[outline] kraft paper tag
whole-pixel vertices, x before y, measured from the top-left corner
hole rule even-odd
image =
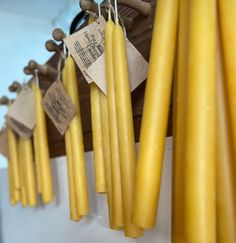
[[[14,103],[10,106],[7,116],[21,124],[25,127],[31,130],[35,127],[36,120],[35,115],[35,95],[33,91],[30,87],[26,86],[24,86],[21,91],[18,95]]]
[[[0,154],[1,154],[6,158],[8,158],[8,150],[7,135],[7,129],[5,128],[1,130],[0,133]]]
[[[60,81],[56,81],[50,86],[45,95],[42,101],[42,105],[43,105],[45,111],[54,124],[61,135],[64,135],[69,125],[75,114],[75,108],[70,97],[69,97]]]
[[[93,23],[85,27],[79,31],[75,33],[64,39],[64,41],[76,63],[80,69],[88,83],[94,82],[94,77],[90,77],[90,76],[87,72],[90,66],[100,57],[104,54],[104,32],[106,21],[104,17],[100,17]]]
[[[6,116],[6,120],[8,125],[21,137],[25,139],[26,139],[30,138],[33,134],[33,130],[29,129],[22,124],[12,118],[8,116]]]
[[[100,17],[97,22],[87,26],[81,30],[74,34],[64,39],[66,45],[70,51],[71,54],[84,76],[88,83],[95,82],[100,89],[106,94],[106,82],[105,59],[105,26],[106,22],[104,18]],[[147,77],[148,63],[139,52],[131,43],[127,38],[126,40],[128,68],[131,92],[141,84]]]

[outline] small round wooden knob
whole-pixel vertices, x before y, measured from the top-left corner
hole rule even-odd
[[[92,0],[80,0],[80,6],[83,11],[91,11],[97,13],[98,11],[98,7],[97,3],[96,3]]]
[[[18,81],[14,81],[9,87],[9,91],[12,92],[19,92],[21,90],[22,86]]]
[[[10,101],[9,98],[5,97],[7,96],[2,96],[0,99],[0,105],[8,105]]]
[[[32,75],[33,73],[32,69],[31,71],[30,69],[27,65],[26,68],[25,66],[23,70],[26,75]]]
[[[38,69],[39,64],[35,61],[34,60],[30,60],[28,64],[29,69],[33,71],[36,69]]]
[[[48,40],[45,44],[46,49],[50,52],[59,52],[63,51],[63,48],[61,46],[57,45],[55,41],[53,40]]]
[[[37,69],[39,72],[39,74],[44,74],[42,75],[50,76],[54,77],[57,76],[58,72],[55,68],[52,67],[47,64],[41,65],[36,62],[37,61],[32,60],[30,62],[29,60],[28,67],[33,73],[34,75],[34,71]]]
[[[54,39],[54,40],[59,41],[63,41],[63,40],[66,36],[66,35],[62,29],[58,28],[56,28],[56,30],[55,28],[52,34],[52,35]]]

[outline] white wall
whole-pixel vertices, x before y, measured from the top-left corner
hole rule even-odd
[[[65,157],[57,158],[52,161],[54,174],[54,182],[56,189],[56,197],[53,204],[46,206],[40,206],[34,209],[28,208],[24,209],[19,205],[15,207],[9,206],[8,200],[7,177],[7,171],[4,169],[0,170],[0,227],[0,243],[93,243],[97,242],[106,243],[132,243],[136,242],[141,243],[170,243],[171,213],[171,159],[171,139],[167,139],[163,171],[161,192],[157,227],[155,229],[146,231],[144,237],[136,240],[125,238],[122,232],[113,231],[108,228],[108,220],[106,202],[105,196],[95,194],[94,187],[92,153],[87,153],[86,158],[91,210],[91,215],[77,223],[71,222],[69,218],[66,161]]]

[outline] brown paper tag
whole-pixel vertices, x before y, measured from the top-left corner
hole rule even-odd
[[[55,81],[50,87],[47,91],[42,101],[42,105],[43,105],[45,111],[54,124],[61,135],[64,135],[70,123],[73,118],[75,113],[75,109],[71,99],[66,92],[61,82],[59,81]]]
[[[94,77],[90,77],[87,72],[88,68],[101,56],[104,54],[104,32],[106,21],[104,17],[100,17],[93,23],[85,27],[79,31],[75,33],[64,39],[64,41],[76,63],[80,69],[88,83],[94,82]]]
[[[29,129],[22,124],[12,118],[8,116],[6,116],[6,120],[8,125],[21,137],[26,139],[31,137],[33,134],[33,130]]]
[[[64,41],[76,63],[80,69],[88,83],[95,82],[100,89],[106,94],[106,84],[105,61],[105,45],[104,41],[105,35],[105,28],[106,22],[104,18],[100,17],[97,22],[87,26],[81,30],[74,34],[64,39]],[[127,53],[130,84],[131,92],[141,84],[147,77],[148,63],[139,52],[131,43],[128,39],[126,39]]]
[[[5,128],[1,130],[0,133],[0,154],[1,154],[6,158],[8,158],[8,149],[7,136],[7,132],[6,128]]]
[[[36,122],[35,115],[35,96],[33,91],[30,87],[26,86],[25,85],[17,97],[15,101],[10,107],[7,115],[12,119],[13,119],[24,126],[25,127],[31,130],[34,128]]]

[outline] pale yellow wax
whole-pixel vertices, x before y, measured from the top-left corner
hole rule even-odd
[[[91,112],[91,116],[93,147],[93,157],[94,161],[96,192],[100,193],[104,193],[107,191],[106,186],[105,171],[104,158],[103,147],[102,128],[100,100],[100,92],[101,92],[95,83],[91,83],[90,86],[90,90]]]
[[[35,86],[35,94],[36,116],[36,126],[38,137],[36,144],[38,144],[38,148],[35,149],[37,149],[39,164],[39,174],[41,177],[42,197],[43,203],[50,203],[53,199],[53,186],[50,157],[49,150],[47,131],[46,122],[45,112],[44,112],[42,104],[42,93],[39,87]]]
[[[31,207],[33,207],[37,205],[37,195],[36,188],[35,171],[33,159],[32,142],[30,138],[28,139],[22,139],[22,146],[21,144],[22,151],[24,158],[24,165],[23,169],[26,171],[24,171],[25,181],[24,179],[25,184],[27,199],[28,205]]]
[[[185,167],[184,162],[185,154],[184,141],[185,137],[186,111],[186,88],[187,84],[186,80],[187,58],[188,32],[189,2],[188,0],[180,0],[179,26],[178,33],[177,65],[176,76],[174,86],[174,97],[173,101],[174,105],[173,134],[173,176],[172,213],[172,243],[183,243],[184,241],[184,198],[184,173]]]
[[[76,113],[70,124],[70,128],[71,146],[73,158],[73,172],[75,191],[76,200],[78,213],[81,216],[86,216],[89,212],[89,207],[87,186],[86,171],[85,165],[84,150],[83,137],[81,119],[79,98],[77,81],[75,64],[71,56],[68,56],[65,63],[66,69],[66,74],[67,78],[66,83],[67,91],[71,98],[73,103],[76,110]]]
[[[215,130],[216,116],[215,112],[216,106],[216,83],[215,70],[216,48],[216,0],[191,0],[189,7],[189,32],[188,55],[187,77],[186,126],[186,134],[185,147],[186,151],[185,170],[185,183],[184,187],[185,193],[184,213],[185,235],[186,233],[184,242],[197,243],[216,242],[216,203],[215,172],[216,160],[215,156],[216,136],[216,128]]]
[[[16,135],[10,127],[8,125],[7,129],[7,133],[8,149],[9,160],[11,165],[12,175],[12,179],[13,187],[15,190],[19,190],[20,188],[20,181],[19,168],[18,155],[17,150],[18,152],[18,143]]]
[[[70,128],[68,128],[65,134],[65,141],[67,160],[67,165],[68,183],[69,198],[70,210],[70,214],[71,220],[75,221],[79,221],[82,217],[78,214],[77,207],[76,199],[75,194],[76,194],[75,189],[74,183],[73,168],[73,159],[71,143],[70,130]],[[66,90],[66,71],[64,67],[62,74],[63,83]]]
[[[235,93],[236,87],[236,32],[235,24],[236,18],[236,0],[218,0],[219,11],[220,27],[222,43],[223,55],[223,62],[225,74],[225,81],[227,104],[229,112],[230,120],[229,119],[230,125],[230,130],[232,142],[231,145],[233,149],[234,160],[236,160],[236,97]],[[236,171],[236,164],[233,170]],[[236,184],[236,178],[234,182]],[[235,192],[236,195],[236,189]]]
[[[113,66],[113,54],[112,45],[114,25],[113,21],[109,20],[106,24],[105,31],[105,45],[106,67],[107,93],[108,110],[109,126],[110,143],[111,155],[111,172],[112,196],[113,218],[113,226],[120,228],[124,226],[123,217],[122,195],[121,182],[120,161],[120,157],[118,135],[117,115],[116,104],[115,83],[114,79]]]
[[[157,209],[160,191],[161,176],[165,143],[167,130],[173,73],[173,66],[175,53],[176,41],[177,23],[179,0],[158,0],[156,8],[156,15],[154,25],[149,65],[148,76],[146,87],[144,103],[144,108],[141,127],[140,144],[137,167],[134,202],[133,215],[133,222],[137,225],[143,228],[151,228],[155,226],[156,221]]]
[[[138,227],[134,225],[131,221],[131,216],[133,205],[133,194],[135,177],[136,159],[136,154],[133,122],[132,107],[130,90],[130,86],[128,74],[128,68],[126,52],[126,46],[125,37],[122,29],[120,25],[116,24],[114,28],[113,35],[113,58],[116,99],[117,118],[118,126],[118,135],[119,141],[120,161],[121,170],[122,186],[122,194],[124,217],[124,230],[127,237],[137,238],[143,236],[143,231]]]
[[[21,186],[20,191],[20,198],[22,206],[25,207],[28,205],[26,191],[25,171],[25,160],[22,145],[22,138],[19,138],[18,151],[19,164],[20,178],[20,182]]]
[[[8,185],[9,197],[9,201],[12,207],[13,206],[17,204],[15,203],[17,203],[15,198],[14,187],[13,178],[12,169],[10,161],[8,161]]]
[[[36,177],[37,187],[37,191],[40,195],[42,192],[42,181],[40,167],[39,160],[40,162],[39,156],[39,152],[38,135],[38,130],[37,123],[34,128],[33,137],[34,153],[34,158],[36,170]],[[35,93],[36,90],[36,86],[35,82],[32,82],[32,88]]]
[[[103,144],[104,161],[105,171],[106,184],[107,194],[108,207],[109,215],[110,228],[114,229],[115,230],[120,229],[120,227],[114,224],[114,211],[113,206],[112,187],[112,182],[111,153],[110,141],[109,132],[109,127],[108,108],[107,99],[106,95],[101,92],[100,93],[100,99],[102,128]]]
[[[223,76],[223,72],[222,59],[221,54],[220,45],[218,45],[217,56],[216,74],[217,88],[217,124],[216,135],[217,139],[216,148],[216,192],[217,226],[217,243],[227,243],[236,242],[236,214],[234,188],[235,188],[234,179],[235,174],[233,168],[234,160],[233,160],[231,143],[230,138],[230,130],[228,124],[228,117],[226,105],[225,80]]]
[[[103,144],[102,123],[101,112],[100,99],[100,95],[102,91],[99,89],[95,83],[91,83],[90,86],[90,90],[91,112],[91,117],[93,140],[93,149],[95,176],[96,191],[99,193],[106,193],[107,191],[106,185],[105,166],[105,157],[103,149]],[[89,18],[88,24],[92,24],[94,21],[94,19],[91,15]]]

